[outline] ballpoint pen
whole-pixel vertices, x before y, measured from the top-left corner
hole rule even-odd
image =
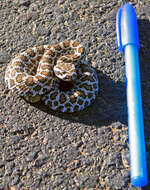
[[[126,2],[117,12],[116,22],[117,42],[119,50],[124,53],[125,57],[126,76],[127,88],[127,99],[128,113],[129,141],[130,163],[130,175],[132,184],[137,187],[141,187],[145,186],[148,182],[147,172],[146,155],[145,145],[144,132],[144,127],[142,107],[140,79],[139,58],[138,52],[140,46],[139,42],[138,29],[136,14],[134,9],[132,5]]]

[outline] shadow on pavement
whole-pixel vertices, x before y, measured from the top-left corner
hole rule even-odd
[[[98,72],[99,77],[100,89],[99,94],[96,100],[90,107],[83,111],[78,113],[68,114],[64,114],[52,111],[51,111],[45,106],[44,106],[42,102],[32,105],[45,112],[73,122],[77,122],[82,123],[89,125],[94,125],[98,127],[105,125],[108,125],[116,121],[120,121],[122,123],[127,125],[127,116],[126,93],[126,86],[125,82],[115,82],[105,74]],[[150,83],[149,81],[150,77],[150,63],[149,43],[148,39],[150,39],[150,22],[147,20],[138,20],[139,28],[140,42],[141,46],[140,53],[141,85],[142,89],[143,107],[145,127],[146,137],[150,131],[148,127],[150,121],[150,97],[149,99]]]
[[[149,190],[150,188],[150,153],[149,149],[150,141],[150,23],[148,19],[144,19],[142,20],[138,20],[139,28],[140,43],[141,47],[140,49],[140,53],[141,79],[142,92],[143,104],[144,123],[145,135],[146,141],[147,159],[147,163],[149,178],[149,182],[147,186],[141,189],[144,190]]]
[[[100,88],[98,96],[93,104],[88,108],[81,112],[70,114],[65,114],[52,111],[51,111],[45,106],[44,106],[42,102],[32,105],[43,111],[67,120],[71,120],[72,122],[76,122],[83,123],[87,125],[94,125],[98,127],[111,124],[111,123],[119,120],[122,123],[127,124],[126,103],[126,93],[125,84],[121,82],[115,82],[107,76],[101,73],[98,73],[99,77]]]

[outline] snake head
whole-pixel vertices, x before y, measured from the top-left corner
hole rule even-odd
[[[63,56],[58,59],[56,65],[54,67],[54,72],[56,76],[60,79],[64,81],[69,81],[67,82],[75,81],[77,77],[76,68],[76,58],[74,58],[69,55],[67,56]]]

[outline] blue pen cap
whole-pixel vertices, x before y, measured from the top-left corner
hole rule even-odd
[[[134,8],[131,4],[127,3],[126,3],[118,10],[116,20],[116,25],[117,39],[117,43],[119,50],[120,51],[124,51],[124,47],[129,44],[135,44],[138,48],[138,50],[140,46],[139,42],[138,27],[136,15]]]

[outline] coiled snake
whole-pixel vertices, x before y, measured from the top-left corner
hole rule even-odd
[[[64,112],[72,112],[81,111],[92,103],[95,99],[98,92],[98,79],[97,75],[95,71],[85,60],[85,50],[83,46],[76,41],[69,40],[71,41],[64,41],[52,46],[48,45],[43,45],[36,47],[30,48],[16,56],[8,65],[6,69],[5,77],[5,81],[9,89],[13,92],[24,97],[28,101],[32,103],[37,102],[41,99],[45,104],[53,110]]]

